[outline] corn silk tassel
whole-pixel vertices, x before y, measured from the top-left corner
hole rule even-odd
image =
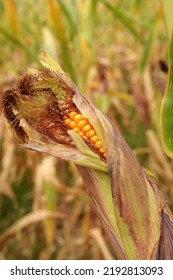
[[[169,209],[165,200],[160,193],[155,184],[139,164],[133,153],[118,131],[116,127],[106,116],[87,101],[78,91],[73,83],[60,67],[49,55],[44,53],[40,61],[46,70],[40,70],[30,69],[20,77],[15,87],[6,91],[4,95],[3,104],[3,110],[5,116],[23,147],[56,156],[66,160],[70,160],[75,163],[83,179],[88,194],[93,207],[107,234],[118,259],[173,259],[173,217]]]

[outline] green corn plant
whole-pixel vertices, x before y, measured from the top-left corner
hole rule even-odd
[[[65,160],[70,160],[74,162],[82,177],[89,197],[92,205],[110,241],[118,259],[173,259],[173,217],[165,200],[160,193],[155,184],[138,162],[134,155],[114,124],[100,111],[96,108],[78,92],[77,88],[56,62],[48,55],[44,53],[41,59],[42,64],[47,70],[28,69],[28,71],[20,76],[16,85],[5,92],[3,100],[3,107],[4,115],[10,124],[21,144],[25,148],[37,151],[59,157]]]

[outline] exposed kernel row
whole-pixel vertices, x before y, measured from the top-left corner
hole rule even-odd
[[[64,120],[67,126],[69,127],[81,136],[82,138],[87,140],[93,143],[97,150],[104,154],[104,150],[101,142],[96,134],[96,132],[93,127],[89,122],[88,119],[85,118],[80,114],[76,112],[72,111],[65,120]]]

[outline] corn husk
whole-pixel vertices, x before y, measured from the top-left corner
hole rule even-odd
[[[31,126],[32,122],[28,125],[29,116],[21,118],[21,123],[28,137],[27,143],[22,144],[23,147],[63,158],[65,160],[70,160],[75,163],[82,177],[89,197],[96,214],[109,238],[118,259],[173,259],[173,217],[169,209],[165,200],[160,193],[156,186],[140,165],[134,155],[114,124],[101,112],[96,108],[80,94],[71,80],[55,62],[55,61],[45,53],[41,60],[42,64],[53,73],[56,73],[56,79],[64,83],[67,93],[73,93],[72,101],[84,117],[87,118],[94,128],[103,145],[105,152],[105,159],[101,158],[98,154],[91,150],[89,145],[73,130],[67,130],[68,136],[72,141],[73,145],[66,145],[52,141],[47,137],[44,141],[40,134],[40,131],[36,131],[36,127]],[[56,82],[50,80],[50,87],[54,91]],[[37,73],[37,70],[30,70],[30,73]],[[39,89],[40,90],[44,85],[44,79]],[[21,102],[17,105],[21,115],[20,106]],[[58,94],[58,88],[56,88],[56,94]],[[33,102],[31,98],[28,102]]]

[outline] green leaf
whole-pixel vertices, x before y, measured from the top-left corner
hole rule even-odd
[[[64,72],[60,66],[48,53],[44,52],[42,52],[40,56],[40,62],[43,66],[51,71],[60,73],[64,73]]]
[[[69,24],[69,29],[70,29],[72,34],[76,34],[74,33],[77,32],[78,25],[75,22],[74,17],[73,17],[76,12],[76,3],[71,4],[70,2],[66,2],[66,3],[65,5],[65,1],[58,0],[57,2],[60,6],[64,15],[66,18]],[[73,10],[73,14],[72,12]]]
[[[156,25],[154,21],[153,20],[152,27],[151,27],[148,35],[148,39],[144,47],[142,59],[140,67],[141,68],[141,72],[144,72],[145,69],[148,64],[148,62],[150,58],[152,51],[154,39],[155,27]]]
[[[173,34],[170,41],[169,50],[169,71],[167,85],[162,102],[161,115],[161,133],[162,143],[164,150],[169,157],[173,158]]]
[[[168,32],[170,38],[173,30],[173,0],[162,0],[163,7],[165,19],[168,31]]]
[[[140,35],[136,28],[137,26],[134,18],[127,12],[118,6],[114,6],[110,4],[110,3],[105,0],[103,0],[103,2],[108,9],[113,13],[116,18],[120,20],[125,27],[129,30],[129,32],[133,34],[136,39],[141,40]]]
[[[33,49],[28,47],[20,38],[5,28],[1,26],[0,27],[0,32],[6,39],[10,41],[15,45],[19,47],[24,50],[26,54],[30,55],[36,62],[38,62],[38,58],[37,54]]]

